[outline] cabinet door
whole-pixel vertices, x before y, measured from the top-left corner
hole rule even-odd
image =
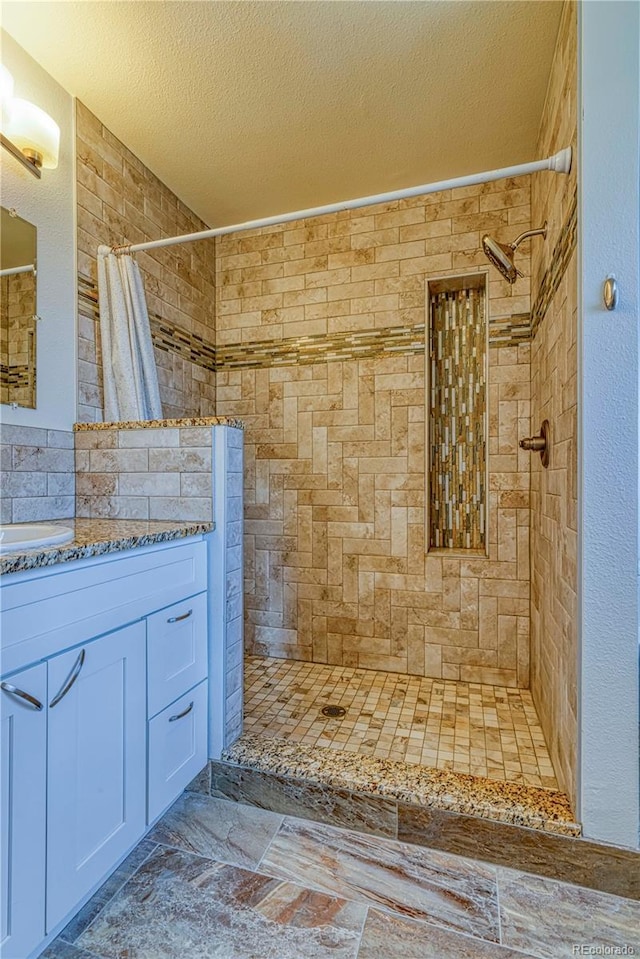
[[[1,684],[0,699],[1,746],[0,753],[1,840],[0,935],[0,955],[9,959],[20,959],[30,953],[45,936],[45,836],[46,814],[46,664],[41,664],[14,675]]]
[[[51,931],[112,868],[143,834],[145,825],[146,708],[145,697],[145,624],[136,623],[49,660],[47,860],[47,932]]]

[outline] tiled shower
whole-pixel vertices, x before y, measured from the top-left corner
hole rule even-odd
[[[141,256],[165,413],[177,416],[206,413],[239,418],[245,424],[245,645],[247,675],[245,729],[291,737],[303,711],[306,740],[337,752],[357,749],[364,755],[402,759],[452,770],[573,792],[575,728],[572,696],[563,691],[576,638],[571,625],[572,520],[571,397],[552,388],[562,343],[563,381],[571,384],[575,257],[575,174],[549,181],[536,174],[221,237],[214,241]],[[84,420],[100,417],[101,388],[95,332],[97,312],[91,252],[96,242],[135,242],[162,229],[169,234],[202,228],[197,218],[80,104],[78,108],[80,407]],[[572,142],[575,130],[571,4],[566,7],[541,135],[540,156]],[[546,218],[549,222],[548,240],[518,249],[519,279],[512,286],[488,265],[480,246],[485,230],[504,243]],[[562,444],[548,473],[517,443],[538,430],[541,413],[551,403],[561,404],[548,418],[561,420]],[[345,676],[356,691],[369,681],[386,692],[364,709],[351,703],[344,718],[322,718],[318,685],[345,698]],[[540,588],[548,573],[562,586],[552,603]],[[557,542],[568,548],[560,566],[553,557]],[[273,702],[271,718],[256,705]],[[554,334],[560,317],[564,328],[559,342]]]

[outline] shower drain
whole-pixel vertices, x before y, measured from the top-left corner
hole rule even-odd
[[[328,705],[323,707],[321,711],[324,716],[335,718],[342,717],[346,715],[346,709],[340,706],[334,705]]]

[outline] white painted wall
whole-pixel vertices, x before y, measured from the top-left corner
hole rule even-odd
[[[581,680],[581,808],[579,812],[586,836],[631,847],[638,846],[639,807],[638,670],[638,378],[639,270],[640,3],[594,1],[580,4],[580,160],[579,199],[581,318],[580,454],[581,492],[581,621],[582,643]],[[609,273],[617,275],[621,297],[615,313],[604,310],[601,285]]]
[[[73,101],[70,95],[3,30],[1,36],[2,63],[11,71],[15,82],[15,95],[33,102],[52,116],[61,129],[59,166],[54,170],[44,170],[39,181],[3,149],[0,176],[1,203],[5,208],[15,208],[19,215],[37,226],[37,310],[42,319],[37,328],[37,405],[35,410],[17,409],[2,405],[0,415],[3,423],[57,429],[70,429],[76,418],[76,335],[75,174]]]

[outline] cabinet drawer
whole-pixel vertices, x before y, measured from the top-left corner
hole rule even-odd
[[[206,677],[208,666],[207,635],[207,605],[206,594],[202,593],[185,601],[166,608],[147,618],[147,642],[148,664],[147,684],[148,698],[148,716],[152,717]]]
[[[148,824],[154,821],[180,794],[189,783],[207,764],[207,684],[206,680],[172,704],[149,722],[148,751]]]
[[[177,545],[165,543],[47,568],[16,574],[17,582],[9,576],[2,588],[2,607],[0,611],[0,642],[2,657],[2,672],[6,674],[145,617],[149,612],[180,601],[186,596],[195,595],[207,589],[207,546],[205,542],[188,542]]]

